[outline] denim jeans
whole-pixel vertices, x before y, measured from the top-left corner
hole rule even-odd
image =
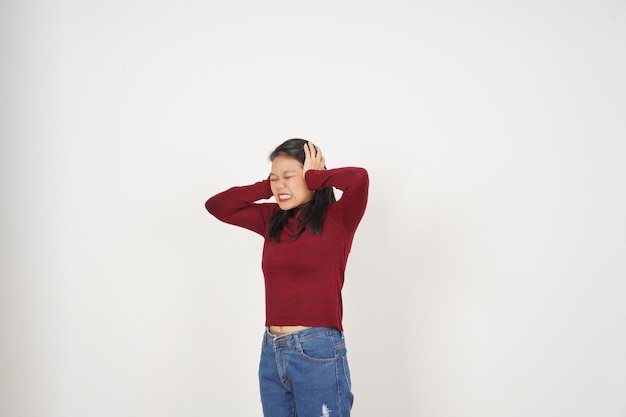
[[[274,336],[266,329],[263,339],[259,373],[260,390],[264,417],[349,417],[353,401],[350,376],[343,333],[336,329],[327,327],[315,327],[280,336]]]

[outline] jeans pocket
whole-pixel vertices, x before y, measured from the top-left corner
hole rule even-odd
[[[316,337],[300,341],[297,347],[298,352],[306,359],[313,362],[324,363],[331,362],[336,360],[336,350],[335,345],[331,337]]]
[[[351,379],[350,370],[348,362],[347,356],[343,356],[342,359],[342,364],[344,375],[345,380],[348,387],[348,390],[351,390]]]

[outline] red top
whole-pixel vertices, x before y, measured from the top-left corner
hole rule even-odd
[[[262,260],[262,267],[265,279],[266,309],[266,326],[272,325],[281,326],[299,325],[315,327],[334,327],[342,331],[342,304],[341,291],[344,281],[344,274],[355,231],[365,211],[368,195],[369,178],[365,168],[347,167],[325,170],[308,170],[304,176],[309,190],[319,190],[329,186],[335,187],[343,192],[341,199],[327,209],[321,235],[313,235],[307,230],[294,241],[290,240],[297,231],[293,216],[281,231],[279,243],[267,239],[270,218],[273,212],[280,209],[276,203],[254,203],[259,200],[271,198],[272,194],[268,179],[246,186],[233,187],[210,198],[205,204],[206,209],[219,220],[254,231],[265,238]]]

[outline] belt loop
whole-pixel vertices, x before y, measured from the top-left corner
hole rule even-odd
[[[299,331],[297,331],[292,333],[294,339],[294,343],[297,349],[300,350],[300,344]]]

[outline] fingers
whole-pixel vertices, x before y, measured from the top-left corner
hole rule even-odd
[[[313,142],[307,142],[304,147],[306,157],[310,157],[317,160],[320,160],[324,158],[323,156],[320,148],[312,143]]]
[[[304,146],[305,160],[310,159],[311,155],[310,147],[310,142],[307,142]]]
[[[319,148],[316,146],[311,142],[308,142],[304,145],[305,157],[310,157],[315,158],[319,152]]]
[[[305,161],[309,161],[308,166],[312,169],[320,170],[325,169],[325,159],[320,148],[311,142],[307,142],[304,146],[305,157]]]

